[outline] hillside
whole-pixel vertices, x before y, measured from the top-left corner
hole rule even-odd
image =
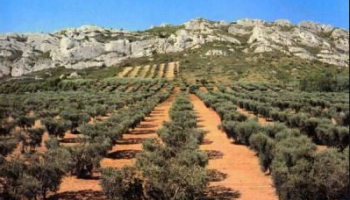
[[[277,81],[283,79],[292,81],[313,71],[331,67],[334,71],[338,67],[347,73],[349,65],[349,31],[308,21],[295,25],[286,20],[280,20],[273,22],[246,19],[231,23],[221,22],[215,22],[203,19],[196,19],[179,26],[164,25],[155,27],[145,31],[131,32],[120,30],[107,29],[95,26],[86,26],[61,30],[51,34],[10,34],[0,35],[0,77],[17,77],[47,69],[63,67],[71,71],[89,68],[125,66],[139,60],[145,63],[153,63],[158,59],[176,59],[183,62],[184,68],[194,66],[196,69],[191,68],[192,75],[187,77],[188,79],[201,78],[208,70],[217,74],[223,74],[223,80],[238,77],[243,80],[254,80],[259,81],[270,80]]]

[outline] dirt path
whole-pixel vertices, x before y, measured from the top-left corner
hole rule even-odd
[[[175,71],[176,63],[174,62],[172,62],[168,64],[168,69],[166,73],[166,78],[169,80],[173,80],[175,76]]]
[[[126,75],[130,73],[131,70],[133,70],[133,67],[128,67],[124,68],[124,69],[120,74],[119,72],[118,77],[122,78],[126,76]]]
[[[163,78],[164,74],[165,66],[165,64],[161,64],[159,70],[158,74],[158,78]]]
[[[130,78],[136,78],[138,76],[139,72],[142,68],[141,66],[136,66],[138,67],[134,67],[130,74],[127,76]]]
[[[199,116],[200,123],[199,124],[203,129],[208,131],[208,134],[205,139],[205,144],[201,146],[202,150],[207,151],[209,155],[214,154],[215,155],[209,162],[208,168],[222,175],[224,178],[211,183],[210,187],[215,189],[213,193],[217,193],[221,190],[223,191],[223,195],[215,199],[228,199],[251,200],[278,200],[278,198],[275,194],[275,190],[273,186],[272,179],[261,171],[259,166],[258,159],[255,155],[255,153],[245,146],[232,144],[232,141],[227,138],[225,133],[218,129],[218,127],[221,123],[219,116],[212,110],[208,109],[202,101],[196,95],[191,95],[190,97],[193,104],[194,104],[195,110]],[[241,197],[237,197],[237,191]]]
[[[149,71],[151,67],[150,65],[145,65],[147,66],[143,66],[140,73],[138,77],[142,78],[146,78],[146,75]]]
[[[146,77],[144,78],[153,78],[153,77],[156,72],[156,65],[152,65],[150,71],[149,75]]]
[[[136,155],[142,150],[142,144],[144,140],[157,137],[157,131],[162,127],[163,121],[169,121],[169,111],[172,105],[173,100],[175,95],[172,95],[169,99],[156,107],[149,117],[147,117],[145,121],[141,122],[139,126],[133,130],[128,134],[124,134],[123,139],[118,141],[109,154],[109,157],[102,160],[101,165],[103,167],[107,167],[120,168],[129,165],[133,165],[135,160]]]

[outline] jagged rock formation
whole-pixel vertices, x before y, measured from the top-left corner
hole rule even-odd
[[[207,43],[214,42],[225,42],[231,44],[231,52],[240,52],[258,54],[277,51],[292,56],[296,56],[308,60],[316,60],[338,66],[349,67],[349,32],[345,30],[315,23],[307,20],[295,26],[289,20],[280,20],[270,23],[260,20],[252,20],[248,19],[240,20],[234,23],[214,22],[203,19],[196,19],[179,26],[162,25],[143,32],[129,32],[121,30],[107,29],[95,26],[85,26],[75,29],[71,28],[59,31],[52,34],[8,34],[0,35],[0,77],[9,75],[14,76],[19,76],[40,70],[62,66],[67,68],[80,69],[103,66],[114,66],[126,59],[147,56],[151,56],[155,53],[161,53],[180,52],[185,50],[198,48]],[[217,56],[227,56],[227,53],[213,49],[206,55]]]

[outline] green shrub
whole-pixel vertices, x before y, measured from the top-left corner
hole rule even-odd
[[[136,200],[143,199],[143,181],[140,176],[136,169],[132,167],[125,167],[121,169],[114,169],[110,168],[102,170],[101,180],[101,184],[103,192],[109,200]]]
[[[303,199],[310,199],[314,187],[314,183],[311,174],[310,174],[313,164],[314,155],[316,150],[316,146],[305,136],[299,137],[290,137],[276,144],[274,159],[271,166],[272,175],[278,195],[280,199],[290,200]]]
[[[258,122],[249,120],[251,121],[242,122],[238,124],[235,128],[236,136],[236,142],[242,144],[249,145],[249,138],[253,135],[258,133],[262,129]]]
[[[271,164],[273,160],[273,156],[275,145],[275,141],[269,137],[264,133],[259,133],[250,137],[249,142],[251,146],[251,148],[255,150],[258,154],[261,167],[264,172],[271,171]]]
[[[17,146],[18,142],[17,139],[3,139],[5,140],[0,140],[0,155],[2,156],[6,156],[12,153]]]
[[[315,188],[314,193],[315,199],[325,200],[340,199],[344,200],[349,198],[349,157],[335,149],[328,149],[318,153],[315,157],[315,159],[311,176],[314,180]]]

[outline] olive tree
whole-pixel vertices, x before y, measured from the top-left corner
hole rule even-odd
[[[260,164],[263,171],[266,172],[268,171],[271,172],[271,166],[274,156],[275,142],[272,138],[268,137],[265,133],[259,133],[250,137],[250,142],[251,148],[255,150],[258,153],[259,159]]]
[[[102,188],[104,193],[108,199],[113,200],[138,200],[143,199],[143,181],[140,174],[135,168],[131,167],[125,167],[121,169],[116,169],[108,168],[102,170],[101,183]]]
[[[48,130],[49,135],[54,136],[57,138],[59,138],[57,137],[63,138],[65,134],[69,127],[69,123],[67,122],[61,121],[63,120],[58,120],[50,118],[46,118],[42,120],[42,122],[46,128],[47,132]]]
[[[330,200],[337,199],[342,200],[349,199],[349,156],[345,154],[340,152],[336,149],[331,148],[324,151],[319,152],[315,157],[315,159],[311,175],[314,179],[314,182],[316,186],[314,190],[315,194],[314,195],[316,200]],[[348,149],[344,151],[350,151]]]
[[[280,198],[285,200],[306,199],[310,199],[314,187],[314,183],[311,172],[313,166],[313,162],[316,149],[316,145],[312,144],[310,140],[305,136],[299,137],[290,137],[283,140],[278,143],[275,148],[274,158],[271,165],[272,175],[277,192]]]

